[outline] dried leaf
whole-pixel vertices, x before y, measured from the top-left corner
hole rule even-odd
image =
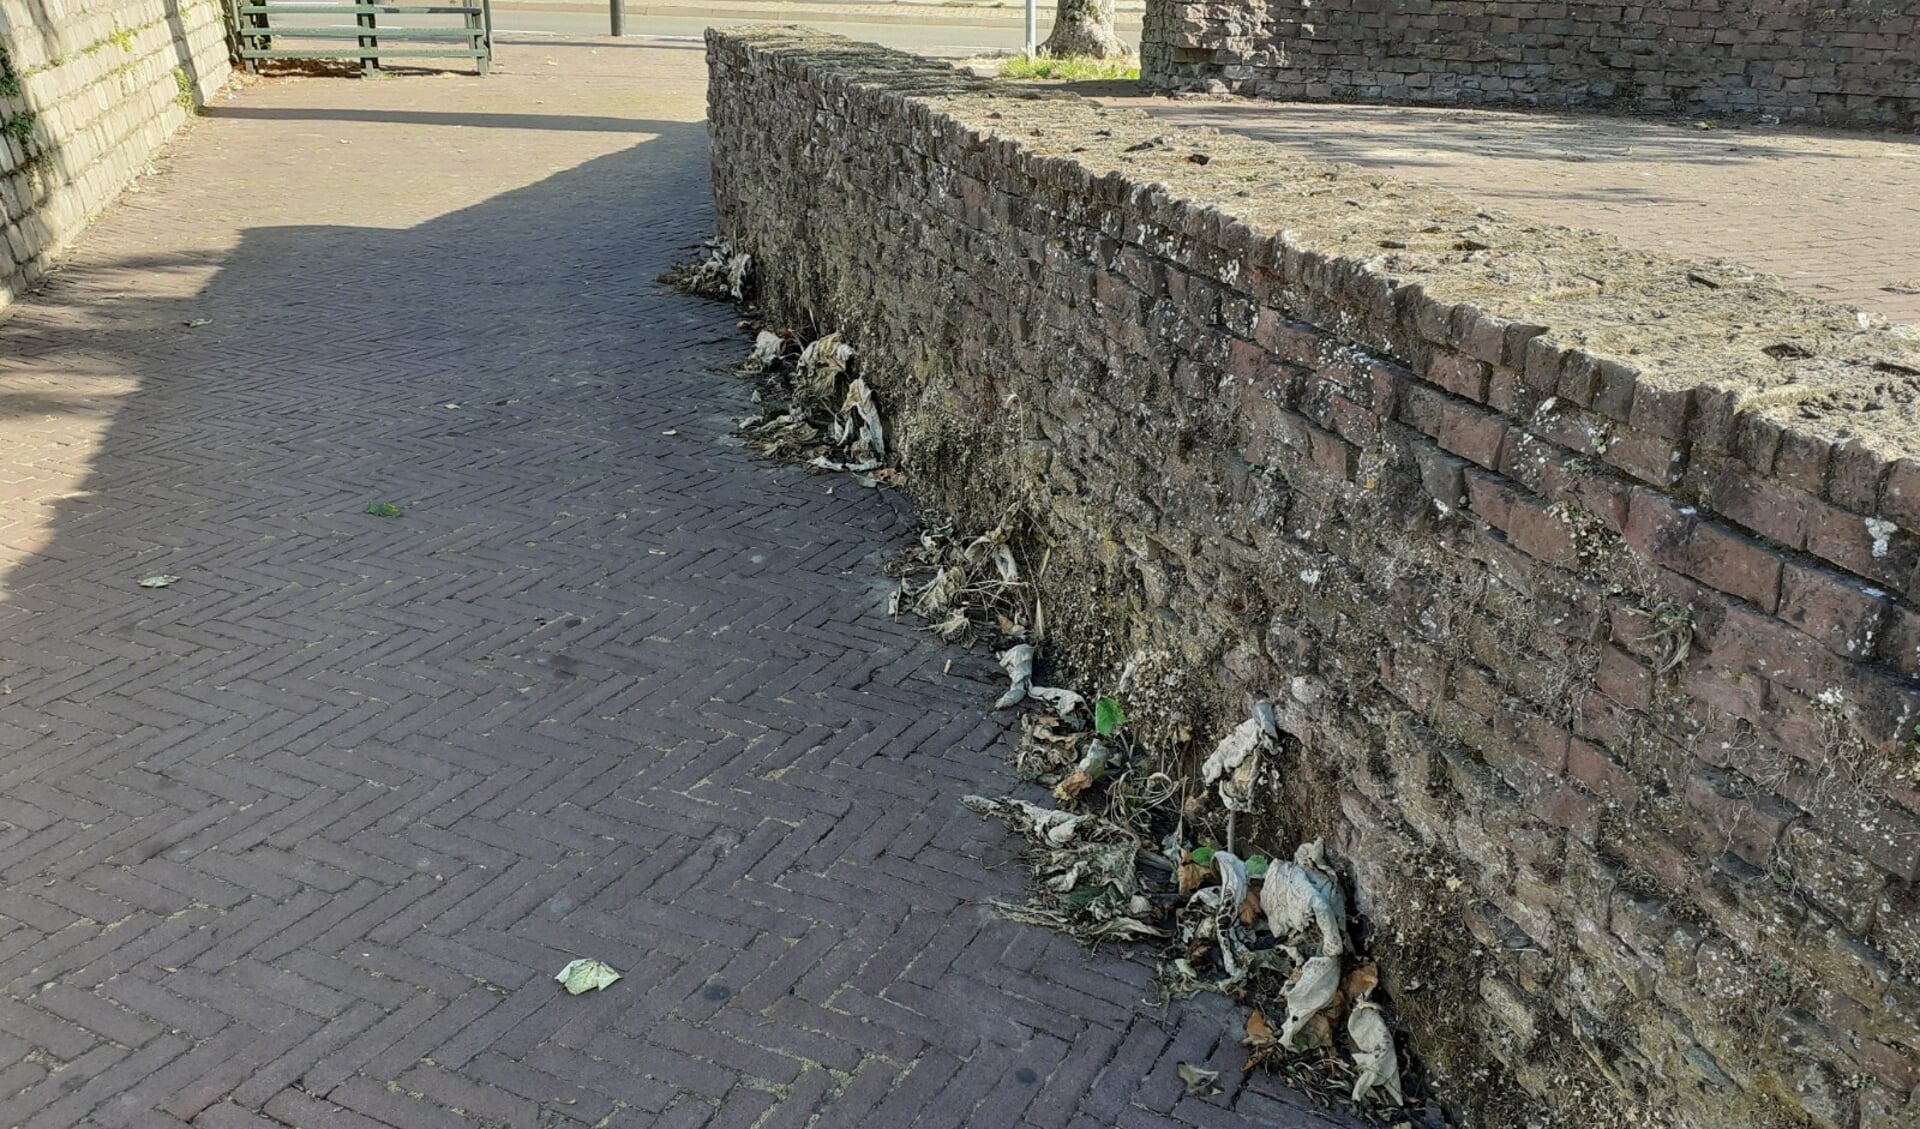
[[[1219,908],[1223,914],[1236,914],[1248,891],[1248,883],[1244,862],[1230,851],[1219,850],[1212,853],[1212,864],[1220,879],[1222,889],[1219,898]]]
[[[915,596],[915,611],[926,618],[948,610],[965,585],[966,581],[964,570],[957,567],[948,567],[940,570]]]
[[[1277,861],[1271,864],[1263,882],[1262,903],[1271,933],[1282,941],[1293,942],[1316,938],[1319,955],[1336,956],[1350,948],[1345,931],[1345,904],[1336,884],[1325,870],[1324,848],[1318,839],[1299,846],[1293,862]]]
[[[1205,1069],[1186,1062],[1182,1062],[1177,1065],[1177,1072],[1185,1086],[1188,1094],[1198,1096],[1212,1096],[1222,1092],[1221,1088],[1216,1084],[1220,1071]]]
[[[838,461],[822,455],[810,459],[807,465],[824,470],[854,473],[858,474],[875,470],[881,467],[879,460],[865,459],[853,461]],[[877,481],[865,483],[862,485],[877,485]],[[770,449],[767,453],[771,454],[778,453]]]
[[[980,814],[998,816],[1037,842],[1043,841],[1054,846],[1063,845],[1071,840],[1077,829],[1091,817],[1041,807],[1013,796],[994,800],[975,795],[962,796],[963,805]]]
[[[1056,823],[1047,829],[1046,837],[1049,842],[1057,846],[1063,845],[1070,841],[1080,826],[1080,820],[1076,819],[1069,822]]]
[[[1253,811],[1253,785],[1259,766],[1261,752],[1269,743],[1260,717],[1249,717],[1222,738],[1203,764],[1202,777],[1205,783],[1216,784],[1221,801],[1231,811]]]
[[[1028,738],[1054,745],[1072,746],[1078,743],[1081,734],[1065,731],[1062,727],[1064,723],[1058,715],[1037,713],[1023,714],[1021,720],[1023,731]]]
[[[1011,684],[1009,690],[995,702],[994,709],[1007,708],[1025,699],[1031,686],[1035,648],[1029,644],[1020,644],[1003,653],[998,660],[1008,675]]]
[[[1217,872],[1210,866],[1203,866],[1192,863],[1184,863],[1177,869],[1177,879],[1179,892],[1184,895],[1189,894],[1217,880]]]
[[[757,335],[754,347],[747,363],[750,368],[763,369],[773,363],[784,349],[785,340],[777,333],[761,330]]]
[[[1313,1015],[1301,1036],[1295,1039],[1295,1049],[1332,1047],[1334,1043],[1332,1021],[1327,1011]]]
[[[1028,696],[1044,703],[1060,716],[1069,716],[1081,710],[1084,706],[1084,699],[1080,694],[1068,689],[1035,685],[1029,687]]]
[[[1252,926],[1260,918],[1262,911],[1258,891],[1249,890],[1240,905],[1238,912],[1238,921],[1245,926]]]
[[[841,342],[838,332],[828,334],[807,345],[802,351],[796,363],[798,374],[806,383],[822,393],[830,392],[836,385],[839,377],[845,370],[855,353],[853,348]]]
[[[751,258],[749,254],[742,252],[731,256],[727,263],[726,273],[730,296],[736,300],[744,299],[745,279],[750,268]]]
[[[849,413],[857,413],[857,420],[848,417],[847,423],[850,431],[857,431],[859,441],[877,460],[886,458],[884,431],[878,410],[872,399],[871,393],[863,379],[855,378],[851,383],[840,410],[844,418]]]
[[[1019,571],[1011,548],[1003,542],[995,546],[992,559],[997,571],[1004,582],[1019,583]]]
[[[1085,866],[1081,863],[1075,863],[1072,867],[1046,880],[1044,885],[1050,892],[1063,895],[1071,892],[1085,873]]]
[[[1342,984],[1342,990],[1350,1000],[1363,1000],[1379,985],[1378,964],[1369,963],[1355,968],[1346,974]]]
[[[1087,772],[1076,770],[1060,782],[1054,789],[1055,800],[1063,803],[1072,802],[1093,785],[1094,780]]]
[[[1257,1048],[1271,1046],[1277,1043],[1277,1035],[1261,1010],[1256,1009],[1248,1016],[1245,1027],[1244,1042],[1249,1046]]]
[[[1337,956],[1317,956],[1309,959],[1297,970],[1285,993],[1288,1013],[1280,1033],[1281,1042],[1296,1049],[1302,1046],[1299,1037],[1316,1015],[1333,1003],[1338,990],[1340,975],[1340,962]]]
[[[729,298],[738,301],[744,298],[751,257],[745,252],[734,252],[729,244],[722,242],[709,243],[705,261],[677,263],[660,277],[660,281],[702,296],[713,298]],[[547,66],[558,65],[553,58],[544,60]],[[347,144],[347,139],[339,139],[341,144]]]
[[[1164,931],[1133,919],[1124,917],[1113,919],[1090,931],[1098,936],[1125,937],[1151,937],[1160,938],[1166,935]]]
[[[1354,1060],[1360,1071],[1352,1092],[1352,1100],[1358,1103],[1366,1102],[1376,1089],[1380,1090],[1392,1105],[1398,1106],[1404,1102],[1395,1048],[1390,1030],[1378,1005],[1363,1001],[1356,1006],[1347,1023],[1348,1034],[1355,1047]]]

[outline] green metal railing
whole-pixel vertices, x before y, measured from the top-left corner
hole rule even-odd
[[[383,59],[472,59],[480,75],[488,72],[491,56],[490,0],[463,0],[438,4],[400,4],[358,0],[330,3],[295,0],[229,0],[233,29],[239,45],[238,55],[250,72],[257,72],[261,59],[359,59],[364,73],[374,73]],[[411,18],[407,24],[380,26],[380,16]],[[334,41],[353,40],[352,45],[327,46]]]

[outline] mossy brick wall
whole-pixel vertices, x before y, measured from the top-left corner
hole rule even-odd
[[[1603,236],[1504,221],[1450,197],[1209,132],[1169,132],[1143,115],[995,85],[882,49],[790,29],[710,33],[712,169],[722,233],[752,254],[773,323],[849,334],[888,417],[916,500],[978,530],[1018,509],[1050,626],[1045,655],[1085,690],[1125,689],[1130,725],[1156,744],[1203,752],[1260,696],[1276,700],[1290,737],[1246,836],[1270,851],[1324,833],[1344,863],[1398,1019],[1448,1099],[1480,1125],[1616,1124],[1889,1126],[1914,1122],[1906,1096],[1920,1081],[1920,686],[1920,357],[1910,333],[1802,299],[1727,264],[1688,264],[1625,249]]]
[[[224,21],[218,0],[0,0],[0,48],[5,48],[13,93],[0,95],[0,309],[39,279],[57,254],[146,167],[157,151],[226,79],[230,67]]]
[[[1853,126],[1920,127],[1920,4],[1912,0],[1653,0],[1640,4],[1546,0],[1262,0],[1148,0],[1143,32],[1142,79],[1149,87],[1167,90],[1211,90],[1285,99],[1545,106],[1598,106],[1699,115],[1770,114],[1789,120]]]

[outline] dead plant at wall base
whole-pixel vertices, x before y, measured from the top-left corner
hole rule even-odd
[[[754,399],[762,407],[760,416],[742,421],[739,434],[764,456],[802,463],[819,470],[853,473],[867,486],[901,479],[892,457],[881,409],[869,384],[851,371],[857,352],[835,332],[805,343],[791,331],[759,330],[751,355],[740,365],[740,371],[757,377]]]
[[[1008,918],[1065,932],[1089,945],[1135,941],[1156,947],[1163,999],[1218,992],[1285,1018],[1259,1043],[1249,1022],[1249,1065],[1282,1073],[1315,1097],[1373,1119],[1407,1110],[1416,1086],[1402,1079],[1400,1051],[1378,993],[1379,978],[1349,935],[1342,882],[1318,839],[1298,844],[1287,859],[1273,860],[1236,842],[1235,819],[1255,809],[1254,792],[1272,771],[1279,734],[1273,709],[1265,703],[1220,743],[1204,781],[1187,779],[1182,760],[1192,734],[1166,706],[1166,691],[1191,676],[1176,657],[1133,656],[1107,696],[1042,684],[1038,677],[1047,631],[1044,595],[1050,555],[1016,505],[992,529],[966,536],[950,526],[927,531],[886,569],[896,582],[888,611],[918,615],[939,637],[954,642],[995,641],[1009,682],[995,708],[1039,707],[1023,714],[1019,772],[1051,789],[1051,806],[1018,797],[964,797],[967,807],[1005,822],[1025,838],[1033,886],[1027,900],[993,907]],[[742,421],[739,434],[759,453],[879,485],[902,482],[883,400],[858,370],[857,351],[836,332],[815,338],[742,323],[757,334],[741,370],[756,380],[758,416]],[[722,244],[679,276],[695,292],[741,300],[750,263]],[[1146,749],[1133,730],[1179,738],[1159,749]]]
[[[748,253],[735,250],[729,242],[722,240],[711,240],[702,245],[702,254],[692,259],[674,264],[656,280],[701,297],[721,300],[744,301],[750,289],[752,260]]]
[[[1146,761],[1121,733],[1088,730],[1086,720],[1049,713],[1025,713],[1016,767],[1026,779],[1055,783],[1053,808],[1022,799],[966,797],[967,807],[1004,820],[1029,841],[1025,858],[1036,881],[1026,904],[995,903],[1005,917],[1066,932],[1087,944],[1133,939],[1158,946],[1157,980],[1163,1001],[1214,991],[1254,1005],[1243,1039],[1249,1052],[1246,1069],[1270,1069],[1323,1102],[1370,1116],[1406,1109],[1410,1096],[1391,1026],[1378,999],[1379,975],[1372,962],[1359,956],[1349,935],[1345,897],[1321,841],[1302,842],[1288,861],[1193,842],[1189,809],[1212,801],[1212,789],[1182,788],[1164,771],[1147,771]],[[1222,741],[1220,783],[1266,739],[1265,710],[1248,721],[1254,738],[1237,730]],[[1031,676],[1031,646],[1018,646],[1021,673]],[[1230,803],[1239,796],[1229,787],[1222,796]]]
[[[982,639],[1017,644],[1044,640],[1044,625],[1039,597],[1032,580],[1045,566],[1022,561],[1014,546],[1013,531],[1021,527],[1020,517],[1011,514],[993,529],[971,538],[957,536],[951,526],[921,532],[918,544],[892,560],[886,569],[897,581],[891,609],[896,613],[907,610],[929,622],[928,629],[947,641],[969,645]]]

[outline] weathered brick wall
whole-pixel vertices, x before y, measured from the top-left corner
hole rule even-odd
[[[1452,198],[1210,132],[1182,132],[1072,98],[1024,96],[885,50],[790,30],[710,34],[712,162],[723,234],[753,254],[775,323],[849,333],[883,405],[917,499],[981,529],[1015,506],[1029,518],[1054,657],[1088,690],[1110,690],[1130,664],[1129,724],[1154,740],[1207,748],[1260,696],[1281,702],[1290,754],[1267,783],[1255,844],[1271,849],[1326,833],[1347,865],[1398,1015],[1447,1097],[1483,1125],[1518,1125],[1541,1107],[1563,1124],[1911,1125],[1906,1095],[1920,1080],[1920,687],[1920,354],[1913,339],[1718,265],[1689,264],[1629,251],[1602,236],[1502,222]]]
[[[1598,106],[1700,115],[1748,114],[1830,124],[1920,128],[1920,4],[1912,0],[1654,0],[1639,4],[1553,0],[1264,0],[1148,0],[1143,32],[1142,81],[1165,90],[1208,90],[1286,99],[1546,106]]]
[[[142,171],[160,147],[228,76],[228,50],[219,0],[0,0],[0,46],[6,53],[13,91],[0,93],[0,233],[0,308],[40,278],[53,255],[65,246]]]

